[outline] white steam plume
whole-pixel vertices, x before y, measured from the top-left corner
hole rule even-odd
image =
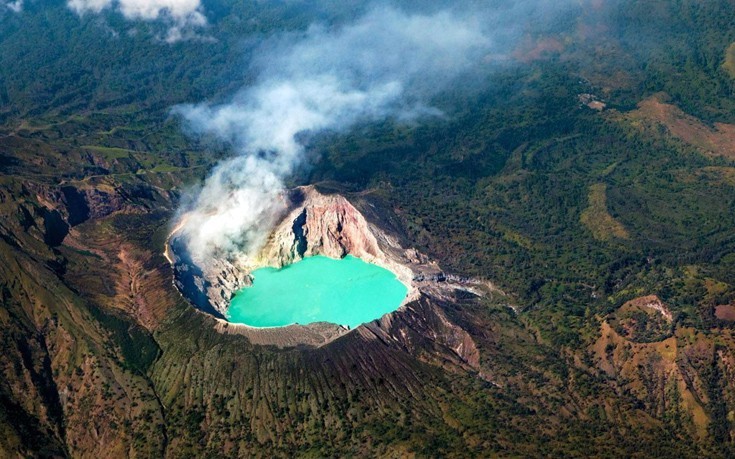
[[[173,42],[183,39],[193,29],[205,26],[207,22],[206,18],[202,12],[201,0],[67,0],[67,6],[79,15],[90,13],[98,13],[111,8],[117,10],[129,20],[142,20],[146,21],[161,20],[170,24],[166,41]]]
[[[23,9],[23,0],[0,0],[0,10],[6,8],[15,13],[20,13]]]
[[[193,258],[206,258],[218,252],[228,257],[242,252],[251,256],[259,250],[282,205],[279,198],[283,190],[283,181],[302,160],[304,149],[299,140],[300,134],[329,130],[342,131],[359,122],[389,118],[408,119],[440,112],[425,105],[425,101],[461,73],[482,61],[492,44],[478,21],[443,12],[429,15],[407,14],[388,7],[374,10],[351,25],[333,31],[313,26],[298,40],[273,46],[264,52],[260,75],[255,85],[242,90],[230,103],[214,106],[205,104],[176,107],[175,112],[182,115],[195,132],[214,134],[233,143],[239,155],[217,166],[193,202],[182,231]]]

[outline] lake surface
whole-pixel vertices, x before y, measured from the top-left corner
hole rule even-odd
[[[328,322],[353,327],[378,318],[397,309],[407,294],[407,287],[399,281],[391,271],[349,255],[342,259],[333,259],[322,256],[309,257],[281,269],[271,268],[261,268],[253,272],[253,285],[238,292],[232,300],[227,315],[229,322],[246,324],[255,327],[271,327],[318,322]]]

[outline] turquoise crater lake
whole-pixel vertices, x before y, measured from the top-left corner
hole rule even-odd
[[[227,312],[227,319],[233,323],[240,323],[255,327],[272,327],[319,322],[327,322],[354,327],[378,318],[397,309],[407,295],[408,289],[391,271],[349,255],[342,259],[333,259],[322,256],[309,257],[280,269],[267,267],[253,271],[253,285],[239,291],[234,297]]]

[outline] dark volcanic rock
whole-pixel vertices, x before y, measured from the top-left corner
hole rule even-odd
[[[48,245],[53,247],[61,244],[68,233],[70,227],[64,219],[60,212],[56,210],[49,210],[44,208],[42,212],[42,216],[44,224],[44,240]]]
[[[90,206],[87,204],[86,195],[77,188],[70,186],[66,186],[61,188],[68,217],[68,221],[71,226],[77,225],[85,221],[90,218]]]

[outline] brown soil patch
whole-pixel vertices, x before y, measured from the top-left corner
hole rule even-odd
[[[663,102],[665,95],[659,94],[643,101],[638,104],[638,109],[626,115],[633,124],[645,128],[665,127],[670,134],[682,141],[712,155],[723,156],[735,159],[735,125],[720,123],[715,123],[713,127],[708,126],[698,119],[684,112],[676,106]]]
[[[715,314],[718,319],[728,321],[735,321],[735,305],[720,305],[715,308]]]
[[[667,321],[671,322],[673,318],[672,314],[666,305],[655,295],[646,295],[648,296],[639,297],[625,303],[619,310],[627,310],[640,309],[650,313],[657,313],[662,315]]]
[[[531,62],[546,58],[551,54],[561,53],[565,48],[564,44],[559,39],[552,37],[544,37],[535,41],[527,40],[517,49],[513,52],[513,57],[523,62]]]

